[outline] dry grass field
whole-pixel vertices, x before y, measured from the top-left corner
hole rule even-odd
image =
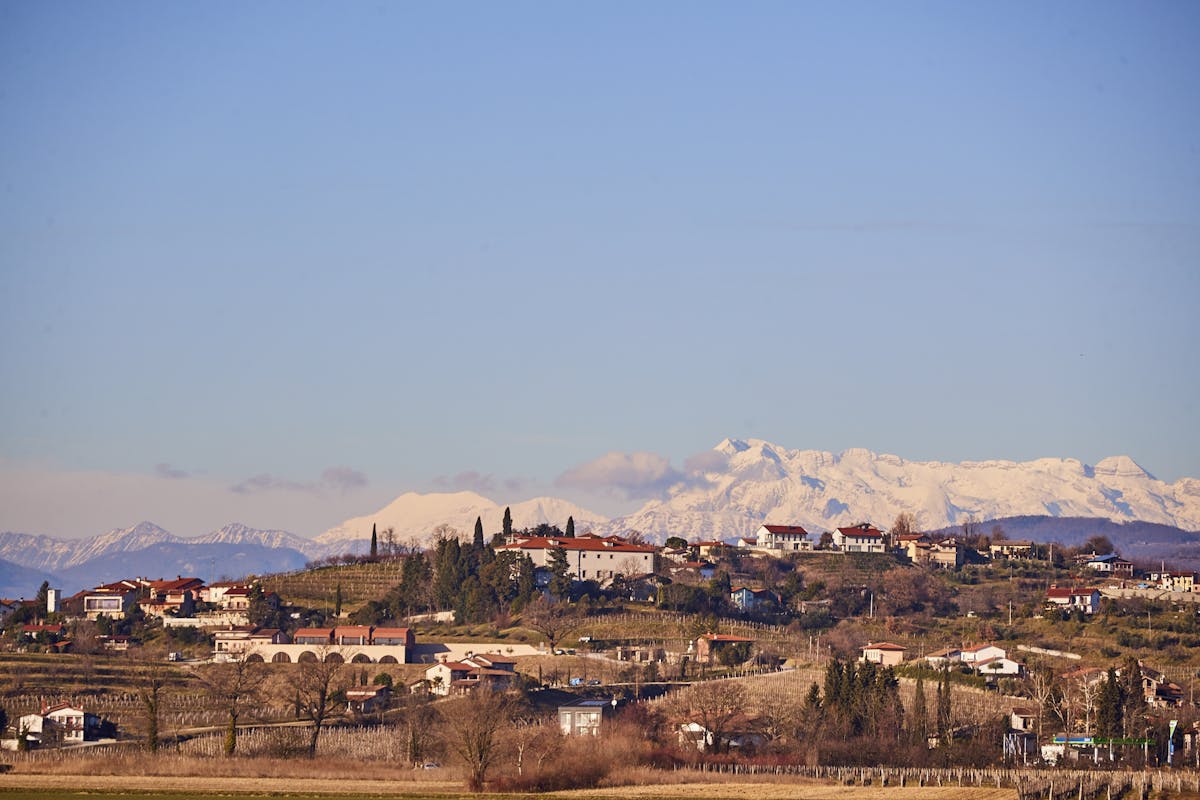
[[[627,800],[631,798],[734,800],[1010,800],[1017,797],[1016,789],[988,789],[952,787],[865,787],[830,785],[806,781],[723,782],[715,781],[627,786],[533,795],[466,795],[459,781],[310,778],[252,778],[165,776],[128,776],[45,774],[0,775],[0,796],[14,800],[37,800],[85,794],[93,800],[121,797],[203,800],[214,798],[298,797],[311,798],[402,798],[525,797]]]

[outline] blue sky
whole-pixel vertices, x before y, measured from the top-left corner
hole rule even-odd
[[[0,529],[77,536],[152,519],[184,536],[234,521],[313,534],[408,490],[478,489],[502,503],[550,492],[612,514],[644,500],[633,486],[555,485],[559,476],[615,451],[676,465],[728,436],[765,438],[793,449],[869,448],[915,460],[1130,456],[1164,480],[1200,475],[1200,82],[1200,9],[1193,3],[359,3],[5,3],[0,5]]]

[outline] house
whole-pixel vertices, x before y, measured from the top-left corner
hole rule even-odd
[[[437,695],[446,696],[450,694],[454,682],[464,679],[469,671],[476,668],[471,665],[460,662],[443,661],[428,668],[424,671],[424,676],[429,688],[430,692]]]
[[[457,662],[444,661],[425,669],[425,679],[432,693],[444,696],[469,692],[481,686],[486,686],[495,691],[507,691],[516,681],[515,660],[494,654],[473,655]]]
[[[1005,558],[1011,559],[1022,558],[1032,558],[1034,554],[1034,546],[1032,541],[1024,540],[1002,540],[989,544],[989,554],[992,559]]]
[[[862,523],[855,526],[844,528],[837,528],[833,535],[833,543],[836,549],[849,553],[884,553],[886,549],[886,540],[883,533],[868,523]]]
[[[477,669],[488,669],[497,670],[514,673],[516,662],[514,658],[491,653],[486,654],[470,655],[463,659],[461,662]]]
[[[1171,681],[1162,673],[1146,666],[1139,661],[1143,693],[1147,705],[1158,708],[1168,708],[1181,706],[1184,698],[1184,691],[1181,686]]]
[[[697,638],[693,644],[696,661],[703,664],[710,664],[718,663],[722,652],[735,648],[739,650],[738,656],[744,654],[747,658],[754,640],[749,638],[727,634],[706,633]],[[738,663],[747,659],[740,658]]]
[[[374,687],[359,687],[344,690],[347,703],[347,711],[353,713],[368,714],[386,710],[390,703],[391,697],[391,689],[386,686],[378,686]]]
[[[1134,566],[1132,562],[1124,559],[1114,553],[1094,557],[1083,565],[1097,573],[1129,578],[1133,577]]]
[[[249,639],[255,628],[249,624],[244,626],[230,626],[226,629],[213,632],[214,642],[214,661],[230,661],[249,650]]]
[[[333,641],[334,630],[327,628],[301,628],[294,633],[292,638],[294,644],[301,645],[310,645],[314,646],[331,645]]]
[[[1101,595],[1099,589],[1093,588],[1060,588],[1053,585],[1047,592],[1047,605],[1068,611],[1079,610],[1086,614],[1094,614],[1099,610]]]
[[[149,580],[141,579],[137,581],[141,586],[141,598],[137,603],[147,616],[169,616],[189,617],[194,613],[194,604],[204,586],[203,581],[198,578],[186,578],[178,576],[172,580]]]
[[[1009,719],[1009,727],[1011,731],[1020,732],[1031,732],[1035,730],[1038,719],[1040,715],[1037,709],[1029,707],[1018,707],[1012,709]]]
[[[568,736],[599,736],[603,719],[612,714],[616,706],[616,700],[609,701],[597,699],[582,699],[559,706],[558,715],[561,734]]]
[[[222,652],[253,651],[251,658],[280,663],[288,663],[314,659],[335,660],[339,659],[359,663],[407,663],[416,642],[412,630],[408,628],[357,626],[340,626],[333,628],[301,628],[289,639],[285,633],[272,629],[251,630],[249,626],[232,626],[228,629],[214,634],[217,644],[216,660],[223,660]]]
[[[973,665],[992,659],[1000,658],[1002,659],[1007,657],[1007,653],[1005,649],[990,643],[985,644],[978,644],[963,648],[959,652],[958,660],[964,664]]]
[[[40,713],[21,716],[16,727],[18,731],[25,731],[30,740],[42,745],[75,744],[97,740],[113,726],[107,725],[97,715],[89,713],[69,703],[60,703],[52,706],[43,706]]]
[[[333,629],[332,638],[334,644],[340,646],[360,646],[369,644],[371,640],[371,626],[338,626]]]
[[[782,525],[764,524],[758,528],[753,538],[755,543],[751,546],[755,549],[774,554],[781,554],[787,552],[811,551],[815,547],[815,543],[810,535],[802,526],[794,525]]]
[[[404,646],[408,648],[415,646],[415,636],[411,628],[380,627],[372,629],[370,644],[384,646]]]
[[[732,548],[728,543],[720,540],[712,540],[710,541],[702,541],[691,544],[690,547],[695,550],[699,559],[703,561],[712,558],[718,558],[729,553]]]
[[[26,624],[21,626],[21,632],[22,636],[31,641],[54,642],[59,640],[66,636],[67,631],[65,625],[61,624]]]
[[[907,649],[900,645],[888,642],[880,643],[869,643],[863,647],[860,660],[886,666],[894,666],[902,663]]]
[[[103,615],[111,619],[125,618],[137,604],[140,588],[135,581],[120,581],[97,587],[83,596],[83,611],[86,618],[93,621]]]
[[[683,570],[696,573],[702,580],[710,580],[715,576],[716,570],[715,565],[710,562],[704,561],[687,561],[682,566]]]
[[[706,751],[711,749],[730,750],[751,750],[768,742],[768,735],[764,732],[761,719],[740,713],[726,721],[719,732],[706,726],[700,718],[694,717],[679,725],[678,736],[680,743],[685,746],[692,746],[701,751]]]
[[[740,586],[732,589],[730,596],[730,602],[741,611],[746,612],[769,610],[778,608],[781,599],[775,593],[765,589],[753,589],[748,587]]]
[[[990,678],[1007,677],[1019,677],[1025,672],[1022,664],[1006,657],[992,657],[978,660],[972,664],[977,674]]]
[[[1155,583],[1163,590],[1175,592],[1196,592],[1198,587],[1196,572],[1165,571],[1151,574],[1151,582]]]
[[[952,647],[931,653],[925,656],[925,659],[930,666],[936,669],[942,669],[961,661],[961,649]]]
[[[640,575],[655,572],[657,546],[633,544],[618,536],[600,537],[589,534],[578,537],[524,537],[513,543],[494,547],[498,551],[512,551],[528,555],[537,569],[549,567],[551,552],[559,548],[565,553],[568,564],[568,574],[577,580],[599,580],[610,579],[618,575]]]

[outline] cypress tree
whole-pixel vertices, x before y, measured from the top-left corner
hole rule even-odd
[[[1101,737],[1115,737],[1120,736],[1123,730],[1123,694],[1119,679],[1114,668],[1110,667],[1107,673],[1106,679],[1100,690],[1097,706],[1096,719],[1096,734]]]
[[[503,521],[502,532],[506,541],[509,540],[512,534],[512,518],[510,508],[506,507],[504,512]]]
[[[378,545],[376,524],[373,522],[370,544],[370,557],[372,561],[376,560],[378,556]]]
[[[343,600],[341,586],[339,582],[336,586],[335,595],[334,617],[340,617],[341,615],[342,606]]]
[[[569,516],[566,525],[564,536],[567,538],[575,538],[575,524],[572,516]]]
[[[481,551],[484,546],[484,532],[481,517],[477,516],[474,529],[473,545]]]
[[[951,734],[951,689],[948,668],[943,667],[937,690],[937,717],[936,721],[938,737],[948,744]]]
[[[928,721],[923,676],[918,675],[915,689],[913,705],[913,716],[911,728],[911,735],[914,741],[927,747],[928,727]]]

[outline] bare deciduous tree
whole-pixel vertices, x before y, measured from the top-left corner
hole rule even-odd
[[[316,649],[316,660],[300,661],[292,678],[292,687],[295,692],[295,702],[300,715],[312,721],[308,752],[310,758],[315,757],[318,741],[323,725],[332,712],[331,697],[339,687],[335,681],[345,665],[344,658],[336,648],[323,647]]]
[[[487,773],[494,762],[498,752],[500,743],[499,732],[510,724],[510,701],[504,694],[491,691],[485,687],[479,687],[470,695],[462,698],[444,713],[449,733],[450,746],[463,761],[467,771],[467,788],[471,791],[482,791]]]
[[[405,754],[411,766],[418,767],[432,751],[436,738],[436,727],[440,718],[437,711],[430,702],[427,694],[409,694],[401,700],[399,726],[404,738]]]
[[[526,607],[521,616],[522,625],[545,636],[552,652],[556,647],[561,639],[581,624],[583,618],[570,606],[564,602],[554,602],[542,597]]]
[[[238,720],[245,707],[257,698],[266,677],[266,664],[260,659],[250,660],[247,653],[239,653],[229,662],[211,665],[197,671],[196,675],[208,696],[229,716],[223,747],[224,756],[233,756],[236,749]]]
[[[742,713],[748,703],[743,685],[731,680],[719,680],[695,684],[691,688],[677,696],[674,707],[676,714],[683,719],[697,723],[705,729],[706,745],[711,746],[713,752],[720,753],[726,744],[725,740],[730,725],[738,715]]]
[[[136,692],[145,714],[146,732],[146,748],[152,753],[157,752],[159,745],[159,714],[163,694],[171,677],[171,671],[165,661],[165,652],[157,648],[142,647],[129,650],[131,662],[131,677],[136,688]]]

